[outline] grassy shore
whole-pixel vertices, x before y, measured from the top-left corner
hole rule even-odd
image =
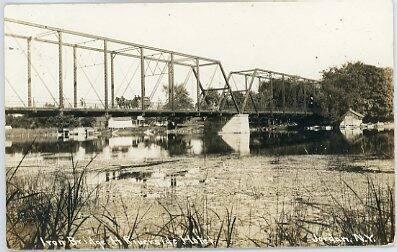
[[[7,140],[18,139],[32,139],[36,137],[39,138],[56,138],[58,134],[58,132],[57,128],[44,128],[30,129],[18,128],[14,128],[12,129],[6,130],[5,135]]]

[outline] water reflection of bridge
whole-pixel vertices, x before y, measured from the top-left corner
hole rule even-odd
[[[122,136],[112,137],[108,139],[109,143],[110,144],[108,144],[111,149],[118,149],[126,147],[138,147],[143,145],[144,146],[148,144],[154,144],[160,146],[164,146],[165,143],[166,145],[167,139],[167,135],[157,135],[153,136],[141,135],[135,135],[131,136]]]
[[[143,158],[160,158],[174,156],[224,154],[229,154],[235,152],[243,154],[248,152],[254,155],[258,154],[277,155],[323,154],[362,153],[364,148],[365,153],[377,152],[381,145],[391,146],[387,155],[393,155],[393,131],[376,132],[368,131],[364,131],[360,133],[360,138],[355,141],[351,141],[338,131],[315,131],[295,132],[286,131],[284,132],[254,132],[249,135],[250,138],[238,139],[242,134],[233,139],[240,148],[233,149],[228,138],[223,138],[217,134],[191,135],[175,135],[175,134],[151,136],[137,135],[128,137],[100,138],[91,141],[79,142],[72,141],[66,142],[58,141],[38,140],[33,144],[30,153],[65,154],[65,157],[70,157],[70,153],[80,153],[80,155],[86,155],[99,154],[100,157],[108,159],[120,157],[120,158],[131,157],[128,160]],[[24,153],[30,145],[32,141],[13,141],[7,140],[6,154]]]
[[[173,171],[163,167],[163,169],[156,168],[152,169],[133,169],[123,168],[111,170],[107,170],[95,172],[91,172],[87,174],[89,183],[96,184],[108,183],[110,184],[114,182],[128,184],[128,190],[129,194],[138,195],[145,197],[157,197],[169,194],[173,194],[173,190],[178,187],[187,188],[185,187],[195,186],[205,182],[206,178],[202,176],[198,168],[191,168],[184,170]]]

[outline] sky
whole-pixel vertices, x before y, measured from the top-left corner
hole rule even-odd
[[[63,5],[58,4],[46,5],[8,5],[3,16],[62,28],[95,34],[201,56],[220,60],[226,72],[257,67],[317,79],[321,78],[321,71],[351,61],[358,61],[382,67],[393,67],[393,30],[392,1],[361,1],[334,1],[262,2],[244,3],[240,2],[218,3],[156,3],[134,4],[108,4],[86,5],[77,4]],[[5,52],[6,76],[7,66],[15,62]]]

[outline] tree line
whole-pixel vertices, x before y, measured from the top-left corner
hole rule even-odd
[[[86,127],[91,127],[95,126],[96,122],[96,117],[82,117],[80,118],[69,115],[62,116],[60,115],[48,117],[30,117],[25,115],[16,117],[12,115],[6,115],[5,119],[6,121],[6,125],[10,125],[13,128],[25,128],[29,129],[42,128],[50,128],[48,127],[57,128],[73,128],[81,126]]]
[[[358,62],[353,63],[349,62],[339,67],[333,67],[322,72],[321,91],[317,97],[320,109],[319,113],[328,117],[335,121],[339,121],[349,108],[350,108],[364,115],[364,121],[370,122],[385,121],[393,121],[393,70],[390,68],[383,68]]]

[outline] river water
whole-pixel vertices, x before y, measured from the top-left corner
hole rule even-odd
[[[118,233],[127,233],[135,216],[139,213],[142,220],[136,231],[136,235],[172,232],[167,224],[172,213],[177,215],[187,209],[197,209],[197,218],[203,221],[206,232],[202,235],[215,240],[221,229],[226,231],[221,233],[220,246],[228,245],[226,222],[234,219],[231,246],[244,247],[294,245],[300,245],[278,240],[276,223],[288,221],[288,216],[302,215],[307,219],[319,221],[321,213],[309,204],[328,204],[331,196],[341,200],[351,191],[344,185],[348,184],[359,195],[366,196],[368,178],[384,187],[389,186],[394,188],[394,131],[354,131],[343,132],[335,131],[269,132],[255,132],[245,135],[138,133],[134,135],[115,137],[101,137],[89,140],[79,141],[56,139],[38,139],[31,145],[32,139],[20,140],[6,139],[6,168],[15,167],[23,157],[23,153],[29,150],[16,175],[22,179],[35,180],[34,184],[43,185],[59,174],[71,172],[72,162],[82,169],[91,160],[85,180],[88,188],[97,187],[96,198],[84,214],[102,216],[106,212],[116,218],[121,227]],[[101,238],[103,234],[93,231],[98,223],[94,220],[86,222],[79,231],[80,236]],[[311,231],[320,229],[313,226]],[[308,241],[304,245],[313,243]]]

